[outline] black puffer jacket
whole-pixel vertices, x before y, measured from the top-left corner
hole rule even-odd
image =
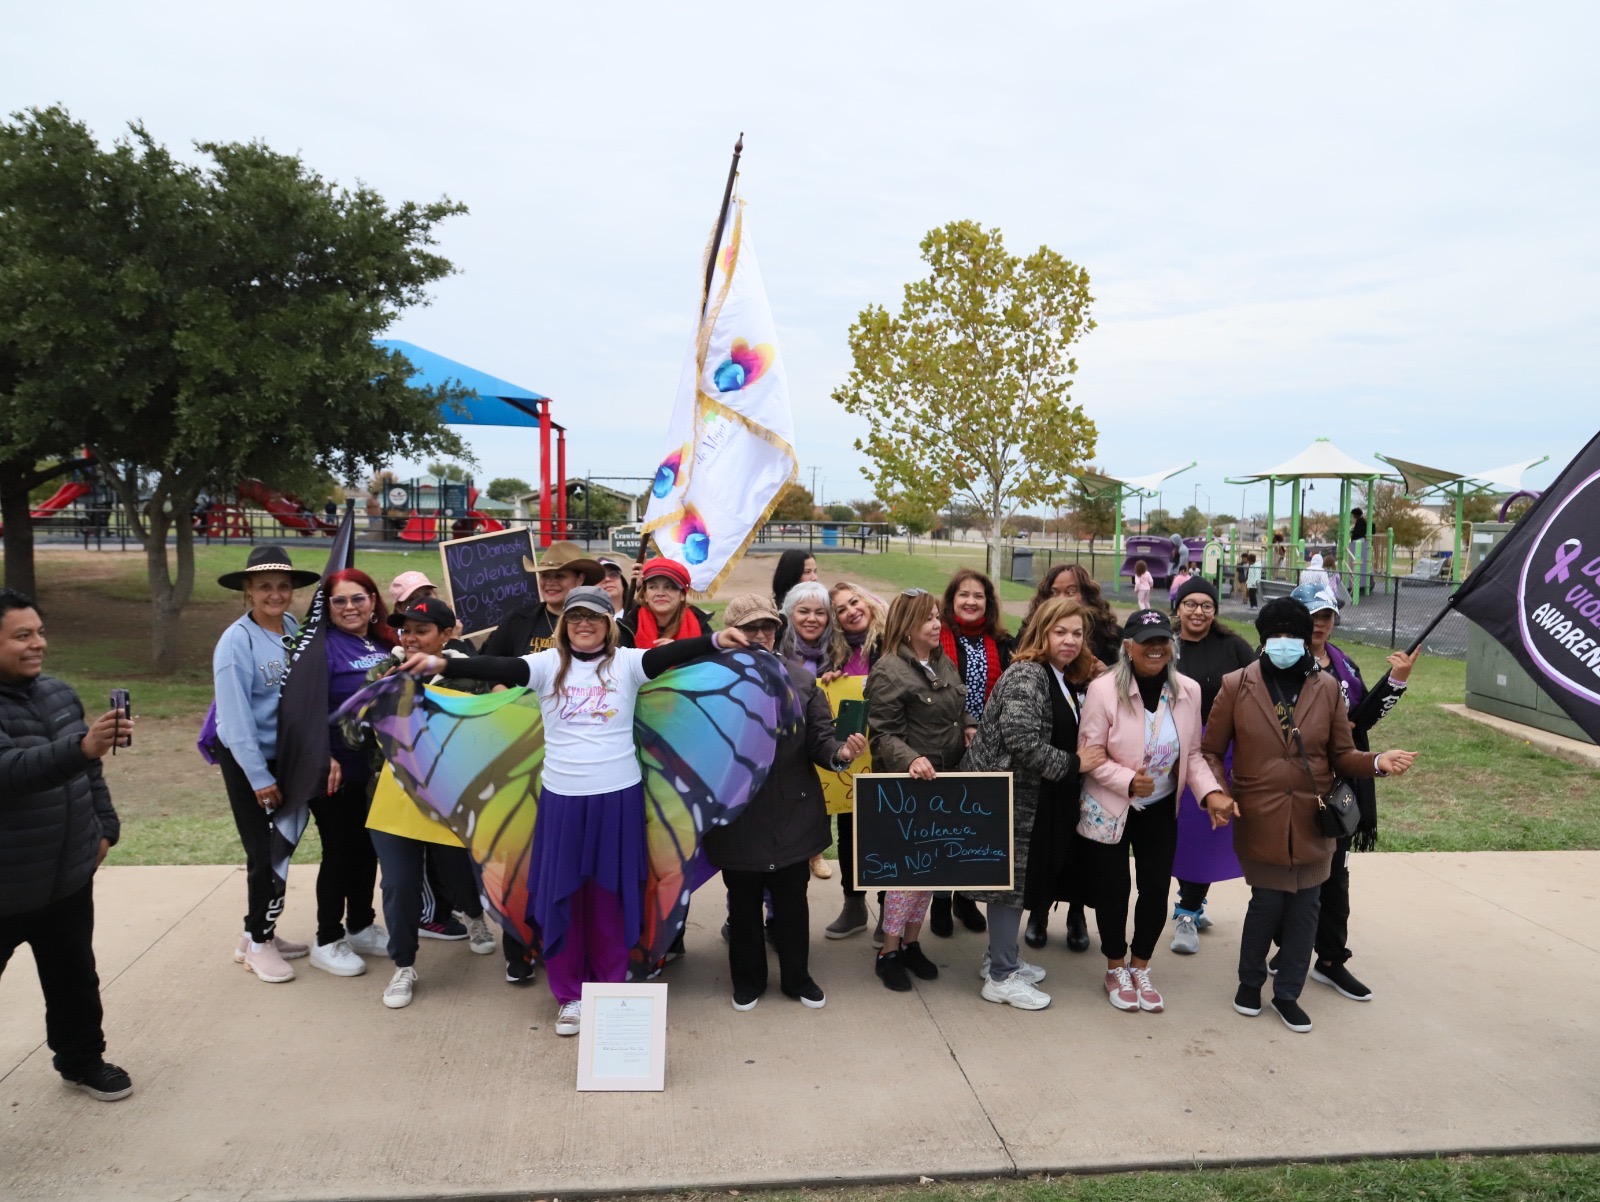
[[[14,915],[40,909],[81,889],[93,875],[100,839],[119,840],[120,825],[103,778],[100,761],[84,757],[80,744],[87,730],[83,708],[73,688],[58,679],[43,675],[28,684],[0,684],[0,915]]]
[[[836,738],[829,702],[810,673],[798,660],[786,659],[784,664],[804,705],[805,726],[779,736],[771,771],[760,789],[729,824],[708,830],[704,839],[707,857],[720,868],[756,872],[774,871],[811,858],[823,852],[833,840],[817,767],[832,767],[843,745]]]

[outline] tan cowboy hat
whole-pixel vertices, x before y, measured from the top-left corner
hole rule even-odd
[[[572,541],[558,541],[552,543],[545,551],[541,561],[536,565],[532,558],[523,556],[523,565],[526,572],[535,573],[565,569],[580,573],[584,585],[596,585],[605,577],[605,570],[599,562],[586,556],[584,550]]]

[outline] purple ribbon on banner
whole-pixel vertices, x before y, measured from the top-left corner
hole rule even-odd
[[[1555,564],[1544,576],[1545,583],[1559,582],[1564,583],[1569,579],[1570,573],[1568,569],[1582,554],[1582,543],[1573,538],[1554,551]]]

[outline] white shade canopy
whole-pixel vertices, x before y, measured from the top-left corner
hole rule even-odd
[[[1376,465],[1355,459],[1341,450],[1326,437],[1320,437],[1305,450],[1291,459],[1271,469],[1244,478],[1230,478],[1227,483],[1242,484],[1271,480],[1308,479],[1367,479],[1375,477],[1395,479],[1393,474]]]
[[[1468,479],[1481,483],[1498,492],[1512,493],[1522,491],[1524,487],[1522,480],[1523,473],[1530,468],[1547,461],[1549,455],[1518,462],[1481,472],[1471,474]]]

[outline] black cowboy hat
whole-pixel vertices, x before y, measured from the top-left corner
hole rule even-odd
[[[228,589],[242,592],[246,579],[252,574],[271,571],[284,572],[290,576],[292,587],[299,588],[317,584],[321,578],[318,573],[294,569],[286,551],[280,546],[269,545],[253,548],[250,553],[244,570],[227,573],[218,578],[218,585]]]

